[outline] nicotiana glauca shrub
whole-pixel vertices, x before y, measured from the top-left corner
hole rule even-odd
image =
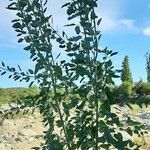
[[[98,0],[70,0],[61,7],[66,9],[68,20],[74,23],[66,24],[74,30],[74,35],[69,37],[66,32],[59,33],[54,27],[51,21],[52,15],[46,16],[47,6],[46,8],[47,0],[10,0],[11,2],[7,8],[16,12],[16,18],[12,22],[12,26],[17,33],[18,43],[25,42],[27,46],[23,49],[30,53],[30,58],[35,64],[35,69],[28,69],[25,73],[18,65],[18,69],[7,66],[2,62],[1,71],[1,75],[8,73],[11,79],[28,82],[30,87],[35,81],[39,87],[40,92],[32,101],[32,106],[38,108],[43,118],[43,124],[47,130],[43,133],[44,135],[45,143],[41,145],[41,149],[52,150],[75,150],[79,149],[84,150],[92,149],[94,150],[115,148],[120,150],[131,149],[137,149],[141,146],[135,144],[129,139],[123,137],[122,131],[127,132],[130,136],[134,133],[141,135],[140,127],[129,116],[126,125],[119,121],[118,115],[112,112],[111,107],[115,102],[114,96],[110,89],[110,88],[114,83],[113,78],[119,77],[117,74],[120,70],[115,70],[111,58],[118,53],[107,48],[101,49],[99,43],[101,37],[101,33],[99,27],[102,19],[97,16],[96,11],[98,4]],[[55,59],[54,50],[54,41],[58,46],[58,55]],[[65,59],[60,59],[60,55],[64,52],[67,54]],[[60,131],[59,133],[55,131],[56,127]],[[24,107],[29,104],[23,103]]]

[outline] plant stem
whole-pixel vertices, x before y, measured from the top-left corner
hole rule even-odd
[[[68,137],[66,130],[65,124],[63,118],[59,104],[57,97],[56,81],[56,77],[55,79],[54,76],[52,72],[52,70],[50,70],[52,82],[53,90],[54,90],[54,94],[56,97],[56,103],[59,115],[62,125],[62,126],[65,136],[67,143],[68,150],[71,150],[70,144],[68,143],[70,143]],[[55,64],[53,57],[53,55],[51,55],[53,64]]]
[[[95,150],[98,150],[98,124],[99,112],[98,99],[97,93],[98,94],[97,86],[95,86],[95,106],[96,120],[96,141]],[[95,69],[95,81],[97,81],[97,66]]]
[[[63,118],[60,107],[58,101],[57,97],[57,93],[55,84],[53,76],[52,77],[52,81],[54,92],[56,94],[54,94],[56,97],[56,103],[59,115],[62,125],[62,126],[65,136],[67,143],[68,150],[71,150],[70,144],[68,143],[70,143],[68,137],[66,130],[65,124]]]

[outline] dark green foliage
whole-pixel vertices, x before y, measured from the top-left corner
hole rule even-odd
[[[125,55],[124,60],[122,63],[122,69],[121,78],[122,82],[126,82],[133,83],[131,72],[129,66],[129,59],[127,55],[126,57]]]
[[[140,80],[134,87],[134,91],[135,91],[137,95],[142,95],[140,96],[144,95],[142,96],[146,95],[150,95],[150,83],[148,82],[149,83],[144,82],[140,82]]]
[[[43,125],[47,127],[47,131],[44,131],[44,136],[45,144],[40,147],[46,150],[74,150],[78,149],[87,150],[91,148],[95,150],[99,150],[102,146],[105,149],[115,148],[121,150],[130,150],[134,145],[132,141],[123,139],[121,132],[123,130],[130,134],[133,132],[130,127],[123,126],[116,114],[111,111],[111,105],[115,103],[114,96],[110,89],[114,83],[113,78],[118,78],[117,74],[119,71],[114,69],[113,63],[111,58],[118,53],[110,50],[106,47],[105,49],[101,49],[99,45],[99,41],[101,37],[98,27],[101,21],[96,14],[97,0],[75,0],[65,4],[61,7],[67,7],[68,20],[72,20],[78,18],[78,22],[67,25],[75,29],[75,35],[70,37],[63,31],[61,37],[61,34],[55,30],[50,21],[51,15],[46,16],[46,6],[47,1],[37,0],[29,1],[31,0],[11,0],[11,4],[7,8],[11,10],[16,10],[17,19],[13,20],[13,27],[18,34],[19,38],[19,42],[25,41],[28,45],[23,49],[30,53],[30,59],[35,62],[35,70],[28,69],[27,74],[21,71],[20,67],[18,67],[18,71],[14,68],[6,67],[4,63],[0,69],[3,76],[8,70],[11,77],[17,80],[29,82],[30,84],[34,81],[38,82],[39,89],[39,93],[35,98],[33,105],[39,109],[43,119]],[[64,51],[68,54],[65,59],[60,60],[54,58],[54,51],[52,43],[58,42],[58,53],[57,58],[62,54],[59,53]],[[57,133],[53,131],[56,127],[63,132]],[[139,149],[135,144],[135,148]]]
[[[126,81],[127,82],[123,82],[120,86],[116,87],[115,92],[118,96],[121,95],[126,97],[127,98],[131,96],[132,94],[132,84],[131,83]]]
[[[147,52],[146,59],[146,64],[147,78],[147,82],[150,82],[150,54],[148,53]]]
[[[33,97],[38,94],[38,88],[36,87],[32,87],[28,88],[7,88],[5,89],[1,88],[0,91],[0,105],[8,103],[15,103],[24,101],[30,97]]]

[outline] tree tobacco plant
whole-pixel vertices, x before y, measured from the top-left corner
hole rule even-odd
[[[79,149],[84,150],[92,149],[95,150],[115,148],[119,150],[139,149],[139,146],[134,144],[132,141],[123,137],[122,131],[127,132],[130,136],[134,133],[140,134],[140,127],[128,116],[127,125],[125,125],[119,121],[118,115],[112,112],[112,105],[116,103],[110,86],[114,85],[113,78],[119,78],[117,74],[120,70],[115,70],[111,58],[118,53],[107,48],[101,49],[99,42],[101,37],[101,33],[99,29],[102,18],[97,17],[96,10],[98,4],[98,0],[70,0],[61,7],[66,10],[70,24],[64,25],[67,27],[72,27],[74,30],[74,35],[69,37],[63,30],[62,34],[55,29],[51,21],[52,15],[46,16],[47,6],[46,8],[47,0],[9,0],[12,2],[8,5],[7,9],[15,11],[16,15],[16,19],[12,20],[12,26],[17,33],[18,43],[24,42],[27,46],[23,49],[29,53],[30,53],[30,58],[35,64],[35,69],[28,69],[26,72],[22,71],[21,67],[16,68],[7,66],[2,62],[2,65],[0,69],[2,75],[8,73],[10,78],[15,80],[28,82],[30,87],[35,81],[39,87],[40,93],[35,98],[31,100],[30,105],[39,109],[43,119],[43,125],[45,126],[44,137],[45,143],[41,144],[41,149],[52,150],[75,150]],[[56,53],[53,43],[57,43],[58,55],[56,58],[54,52]],[[67,57],[64,59],[60,59],[60,55],[65,52]],[[28,106],[28,103],[23,103],[24,107]]]

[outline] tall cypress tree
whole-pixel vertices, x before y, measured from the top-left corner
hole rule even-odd
[[[124,57],[124,59],[122,63],[122,69],[121,78],[122,82],[126,82],[133,83],[131,72],[129,66],[129,59],[127,55]]]
[[[146,59],[146,64],[147,78],[147,82],[150,82],[150,54],[148,53],[147,52]]]

